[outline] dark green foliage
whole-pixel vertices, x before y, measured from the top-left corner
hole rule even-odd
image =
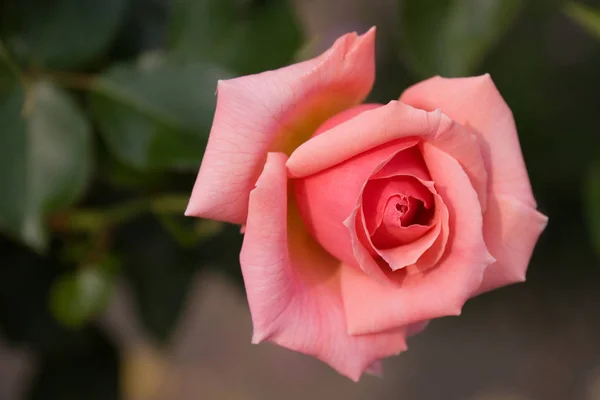
[[[216,62],[240,74],[256,73],[289,63],[293,58],[302,38],[294,15],[288,1],[276,0],[249,1],[231,0],[174,0],[170,30],[171,36],[171,46],[175,54],[181,58]]]
[[[420,0],[420,1],[403,1],[402,15],[404,50],[413,69],[423,78],[435,75],[454,77],[471,75],[476,72],[483,58],[511,25],[519,12],[520,0]]]
[[[95,318],[102,313],[118,280],[123,278],[131,288],[139,318],[157,344],[166,345],[184,307],[188,291],[195,277],[208,267],[225,272],[240,282],[238,254],[241,236],[238,228],[182,217],[204,150],[214,113],[216,80],[283,66],[292,60],[303,39],[288,1],[248,2],[241,5],[233,1],[101,0],[0,0],[0,227],[0,332],[12,343],[28,346],[41,362],[28,395],[32,399],[118,399],[119,360],[115,346],[95,325]]]

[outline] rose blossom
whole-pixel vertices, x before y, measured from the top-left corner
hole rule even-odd
[[[378,372],[381,359],[406,350],[406,337],[422,329],[433,318],[460,314],[464,301],[480,293],[523,280],[537,238],[548,221],[536,208],[512,115],[489,76],[449,79],[435,77],[408,88],[399,99],[384,105],[362,103],[374,83],[374,28],[364,35],[346,34],[320,57],[273,71],[218,82],[216,111],[208,144],[186,214],[244,225],[245,235],[240,259],[254,328],[253,344],[267,339],[292,350],[314,355],[354,381],[365,371]]]

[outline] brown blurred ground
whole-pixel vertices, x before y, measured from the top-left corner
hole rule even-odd
[[[550,292],[533,293],[523,284],[473,300],[460,317],[434,321],[424,333],[410,340],[408,353],[385,361],[385,379],[366,376],[356,385],[315,359],[268,344],[250,345],[251,324],[245,300],[235,287],[218,277],[211,277],[198,282],[193,292],[186,315],[170,349],[165,354],[159,355],[144,347],[143,334],[133,330],[119,339],[131,350],[138,348],[128,361],[141,360],[129,382],[138,382],[141,393],[152,387],[160,387],[156,396],[130,396],[131,400],[162,399],[243,399],[254,400],[299,399],[401,399],[406,400],[435,399],[470,399],[474,400],[513,399],[565,400],[570,399],[600,400],[600,322],[589,318],[596,313],[597,293],[578,291],[563,303],[546,297]],[[125,313],[119,317],[132,321],[134,317]],[[120,309],[128,309],[121,302]]]
[[[315,359],[268,344],[250,345],[251,323],[246,303],[237,287],[217,276],[207,276],[197,281],[189,299],[189,306],[169,349],[161,350],[150,345],[146,335],[139,327],[126,287],[122,285],[103,319],[103,325],[121,346],[124,366],[124,390],[128,400],[203,399],[278,400],[332,399],[473,400],[511,399],[562,400],[598,400],[600,394],[600,323],[591,317],[597,313],[598,295],[595,291],[576,291],[565,301],[550,298],[548,291],[533,292],[524,285],[519,285],[472,300],[460,317],[435,320],[424,333],[410,340],[408,352],[385,361],[385,379],[366,376],[356,385]],[[0,400],[17,400],[35,365],[33,357],[18,349],[8,350],[0,344]]]

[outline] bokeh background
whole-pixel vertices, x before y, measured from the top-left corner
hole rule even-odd
[[[600,2],[541,0],[166,0],[0,0],[0,400],[99,400],[274,399],[529,400],[600,400],[600,50]],[[237,259],[242,238],[238,227],[182,217],[204,149],[215,104],[216,80],[275,68],[319,54],[344,32],[362,32],[377,24],[377,81],[370,100],[384,102],[397,98],[406,86],[433,75],[460,76],[489,72],[514,113],[536,198],[550,222],[534,254],[526,283],[489,293],[469,301],[461,317],[435,320],[424,333],[409,340],[409,352],[385,362],[385,379],[366,376],[356,385],[314,359],[268,344],[250,345],[251,324]]]

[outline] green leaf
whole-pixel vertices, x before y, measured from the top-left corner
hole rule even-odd
[[[140,169],[197,168],[201,160],[212,121],[216,99],[215,92],[218,79],[229,75],[225,72],[204,64],[170,61],[159,56],[146,58],[136,65],[118,65],[96,80],[92,88],[92,112],[98,123],[102,134],[112,152],[124,162]]]
[[[587,208],[587,219],[589,223],[590,234],[592,243],[599,255],[600,253],[600,162],[597,162],[590,170],[586,184],[586,190],[585,197]]]
[[[419,0],[419,1],[403,1],[402,23],[404,27],[405,53],[412,68],[422,77],[437,75],[452,77],[470,75],[477,71],[484,57],[490,49],[512,23],[519,12],[520,0]]]
[[[38,82],[31,89],[32,112],[27,119],[30,158],[29,162],[31,175],[31,194],[43,211],[48,211],[66,206],[74,202],[82,193],[90,177],[92,152],[91,147],[91,130],[87,120],[80,109],[65,92],[46,82]]]
[[[0,198],[0,229],[36,248],[43,248],[45,243],[43,218],[49,211],[69,205],[81,195],[90,177],[91,161],[91,130],[81,110],[66,93],[47,82],[35,82],[25,89],[6,64],[0,58],[0,125],[3,131],[0,137],[0,185],[3,194]]]
[[[111,49],[111,55],[119,59],[130,60],[142,53],[158,50],[164,45],[167,32],[167,22],[171,5],[171,1],[159,0],[129,0],[129,4],[126,17]]]
[[[10,1],[2,8],[3,36],[11,49],[20,59],[35,66],[49,68],[72,68],[91,60],[107,48],[120,26],[127,4],[127,0],[21,0]]]
[[[124,274],[127,278],[134,295],[139,313],[145,327],[152,335],[155,340],[162,343],[167,343],[184,308],[186,297],[197,271],[203,267],[204,261],[200,256],[197,249],[183,249],[178,244],[161,226],[157,220],[151,217],[143,217],[122,225],[118,229],[115,242],[122,257]]]
[[[290,62],[302,43],[302,36],[290,2],[286,0],[174,0],[171,24],[171,41],[174,52],[185,59],[210,60],[230,68],[239,74],[250,74],[281,67]]]
[[[108,270],[105,266],[88,265],[83,267],[75,273],[65,275],[56,281],[51,290],[50,295],[50,307],[53,314],[57,320],[66,326],[73,327],[79,327],[103,310],[107,303],[114,285],[112,272]]]
[[[21,115],[25,99],[25,92],[17,77],[10,68],[7,62],[0,57],[0,125],[3,131],[0,135],[0,187],[2,191],[0,198],[0,228],[15,234],[31,244],[39,241],[39,229],[34,228],[34,232],[26,232],[25,228],[28,212],[26,203],[28,190],[27,179],[27,149],[26,124]]]
[[[102,149],[98,154],[98,163],[97,167],[98,171],[99,179],[107,184],[119,189],[124,189],[151,190],[154,188],[159,188],[161,184],[169,180],[169,172],[143,171],[133,167],[129,164],[124,163],[111,152],[107,149]]]
[[[593,35],[596,39],[600,39],[600,9],[596,8],[596,9],[590,7],[576,2],[571,2],[566,4],[564,11],[569,17],[577,23],[590,34]]]

